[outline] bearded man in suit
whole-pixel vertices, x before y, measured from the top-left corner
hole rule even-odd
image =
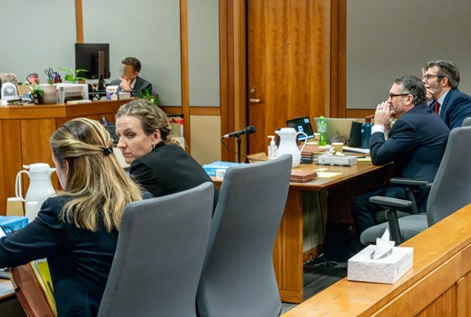
[[[454,63],[444,60],[428,61],[423,70],[422,80],[427,91],[427,96],[434,101],[430,102],[430,107],[440,116],[450,129],[462,126],[463,120],[468,117],[471,117],[471,97],[457,89],[460,81],[460,74],[458,68]]]
[[[433,182],[445,150],[450,129],[432,110],[425,102],[426,91],[423,82],[416,76],[406,76],[395,80],[390,90],[388,99],[377,106],[374,119],[374,124],[369,142],[371,159],[374,165],[394,164],[394,176],[424,181]],[[399,186],[387,185],[355,198],[352,204],[352,214],[355,224],[356,232],[359,238],[364,230],[376,224],[375,219],[376,213],[385,209],[368,201],[371,196],[383,196],[406,199],[404,189]],[[429,188],[424,186],[416,190],[416,195],[424,198],[428,195]],[[427,198],[418,206],[419,212],[425,212]],[[389,137],[385,139],[385,133],[389,129]],[[395,123],[391,126],[391,122],[396,119]]]

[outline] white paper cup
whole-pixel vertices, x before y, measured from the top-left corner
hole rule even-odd
[[[216,172],[216,178],[221,179],[225,178],[224,177],[225,171],[227,170],[223,169],[217,169]]]
[[[339,152],[342,153],[343,151],[343,147],[344,143],[342,142],[333,142],[332,145],[334,148],[335,152]]]

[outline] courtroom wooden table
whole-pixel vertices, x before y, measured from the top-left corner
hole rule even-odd
[[[48,163],[53,166],[49,142],[49,138],[60,125],[76,117],[85,117],[98,120],[104,117],[110,122],[114,122],[115,114],[121,105],[130,100],[119,100],[115,101],[93,101],[89,103],[68,105],[62,104],[31,105],[15,106],[0,106],[0,152],[2,156],[0,160],[0,214],[5,214],[7,197],[15,196],[15,178],[17,173],[22,170],[24,165],[41,162]],[[23,193],[25,193],[29,182],[25,176],[23,184]],[[58,188],[57,177],[52,177],[54,188]]]
[[[471,204],[470,204],[400,245],[414,248],[412,268],[394,284],[384,284],[349,281],[345,278],[336,283],[285,313],[281,317],[351,316],[471,316]]]
[[[327,197],[327,209],[328,221],[352,223],[351,212],[351,201],[360,194],[366,192],[374,187],[387,182],[392,175],[392,165],[380,166],[375,166],[370,162],[359,162],[356,166],[330,166],[311,164],[302,164],[296,169],[309,170],[317,170],[321,169],[325,172],[338,174],[327,178],[318,178],[305,183],[290,183],[287,202],[275,243],[273,255],[274,264],[281,300],[284,302],[299,303],[303,301],[303,213],[302,195],[307,192],[324,193]],[[213,178],[217,182],[221,181]]]

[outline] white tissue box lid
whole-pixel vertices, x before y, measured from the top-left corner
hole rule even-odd
[[[348,260],[348,271],[347,276],[348,280],[391,284],[395,282],[411,268],[413,263],[413,248],[409,247],[394,247],[392,253],[388,256],[382,259],[373,260],[370,256],[375,249],[375,245],[370,245]]]

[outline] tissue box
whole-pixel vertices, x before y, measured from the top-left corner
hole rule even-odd
[[[413,248],[409,247],[394,247],[392,253],[388,256],[384,258],[373,260],[370,256],[375,249],[375,245],[370,245],[348,260],[348,272],[347,276],[348,280],[392,284],[394,283],[412,267],[413,259]]]
[[[106,100],[118,100],[118,90],[119,86],[117,85],[111,85],[106,87]]]

